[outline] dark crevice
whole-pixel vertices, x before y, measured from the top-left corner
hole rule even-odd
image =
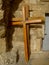
[[[13,47],[12,42],[12,38],[14,30],[14,28],[11,24],[11,19],[14,17],[13,14],[18,8],[18,7],[22,0],[2,0],[2,8],[4,11],[3,20],[5,28],[5,33],[4,33],[2,37],[1,35],[2,38],[5,37],[6,43],[6,52],[11,51],[11,50]]]

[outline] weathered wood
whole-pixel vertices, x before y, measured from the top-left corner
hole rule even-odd
[[[29,49],[28,44],[29,46],[28,42],[29,38],[28,40],[28,34],[29,30],[28,32],[29,27],[25,24],[26,20],[27,18],[28,20],[29,11],[28,13],[29,9],[28,11],[28,6],[26,5],[27,6],[23,6],[22,10],[23,8],[22,12],[23,10],[23,21],[24,21],[23,25],[24,37],[24,44],[25,54],[25,58],[28,63],[29,57]]]
[[[28,62],[29,56],[28,50],[29,52],[28,47],[28,42],[27,31],[27,27],[24,23],[23,27],[24,33],[24,44],[25,56],[26,61]]]
[[[40,23],[44,22],[45,20],[45,18],[43,17],[32,17],[34,18],[30,17],[29,17],[27,21],[26,19],[24,23],[24,20],[21,18],[12,18],[12,25],[20,25],[18,24],[23,25],[23,23],[28,24]]]
[[[23,18],[20,18],[16,19],[18,18],[13,18],[12,21],[12,25],[23,25],[24,38],[24,44],[25,56],[26,62],[28,62],[30,53],[30,47],[29,43],[30,45],[29,36],[29,24],[41,23],[46,19],[43,17],[39,17],[29,18],[29,11],[27,6],[24,6],[23,9]]]

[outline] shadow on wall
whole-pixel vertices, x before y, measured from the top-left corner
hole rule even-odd
[[[3,21],[5,24],[5,35],[4,33],[2,37],[5,37],[6,43],[6,52],[11,51],[12,47],[13,49],[12,41],[12,37],[14,30],[14,28],[11,24],[11,20],[13,16],[13,13],[17,10],[19,5],[22,1],[23,0],[2,0],[2,9],[4,10]]]

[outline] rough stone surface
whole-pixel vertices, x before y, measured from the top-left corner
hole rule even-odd
[[[40,58],[42,55],[40,56],[39,51],[40,51],[41,47],[42,44],[40,44],[41,43],[42,38],[44,38],[44,25],[38,25],[37,28],[30,28],[30,49],[31,49],[31,56],[30,59],[28,63],[26,63],[26,61],[25,61],[25,55],[24,55],[24,38],[23,38],[23,28],[17,27],[16,27],[13,35],[12,45],[13,45],[13,47],[12,50],[10,52],[6,52],[6,41],[5,38],[2,39],[0,38],[0,65],[32,65],[33,64],[33,65],[40,65],[41,63],[43,63],[43,65],[49,65],[48,63],[49,63],[49,60],[48,57],[47,58],[48,60],[46,60],[44,59],[42,60],[42,59],[40,59]],[[33,0],[25,0],[22,2],[22,4],[19,5],[18,11],[16,11],[14,14],[15,15],[15,17],[22,17],[22,11],[19,11],[20,10],[20,8],[24,4],[25,1],[27,4],[29,2],[32,4],[33,3],[33,5],[30,5],[30,9],[32,9],[33,8],[33,12],[32,13],[31,16],[37,16],[38,15],[38,16],[45,16],[45,11],[42,10],[48,10],[48,9],[44,9],[47,8],[47,5],[44,4],[44,7],[42,2],[42,6],[41,3],[40,4],[38,2],[40,1],[38,0],[38,2],[36,2],[37,0],[34,0],[34,1]],[[0,26],[0,36],[4,33],[5,29],[4,29],[4,26]],[[0,10],[0,20],[3,18],[3,11],[2,10]],[[33,51],[38,51],[38,53],[35,54],[35,56],[33,56],[33,53],[32,53]],[[0,0],[0,5],[1,5],[2,2],[1,2],[2,0]],[[37,44],[39,45],[39,47],[37,47]],[[18,51],[18,55],[17,55],[17,51]],[[0,9],[1,9],[1,6],[0,6]],[[36,58],[33,58],[33,57],[36,57]],[[18,59],[18,62],[17,62],[17,59]],[[45,61],[45,62],[42,62],[42,61]],[[32,3],[31,1],[33,1]],[[45,64],[46,61],[46,64]],[[35,26],[36,26],[37,24]],[[40,26],[42,26],[40,27]],[[38,49],[39,48],[39,50]],[[19,56],[19,58],[18,57]],[[37,60],[37,59],[39,59]],[[37,3],[38,3],[38,4]],[[46,7],[45,6],[46,6]],[[44,8],[45,7],[45,8]],[[21,8],[22,9],[22,8]],[[46,55],[45,55],[46,56]],[[41,61],[41,62],[40,62]],[[35,63],[36,62],[36,63]],[[38,63],[39,62],[39,63]]]

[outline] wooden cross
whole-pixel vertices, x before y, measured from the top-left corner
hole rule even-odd
[[[22,25],[23,27],[24,39],[24,45],[25,55],[25,59],[27,63],[29,59],[29,54],[30,56],[29,51],[30,53],[29,48],[29,42],[30,44],[29,39],[29,26],[30,24],[41,23],[45,20],[44,17],[38,17],[30,18],[29,15],[29,7],[30,6],[27,5],[23,6],[22,10],[23,14],[23,18],[12,18],[12,25]]]

